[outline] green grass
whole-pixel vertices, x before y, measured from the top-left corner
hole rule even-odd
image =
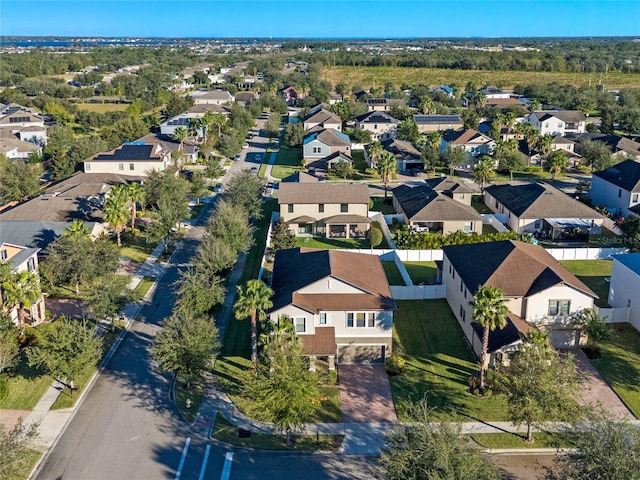
[[[218,414],[216,419],[213,437],[225,443],[250,448],[262,450],[285,450],[304,451],[327,450],[337,450],[342,442],[343,436],[337,435],[308,435],[294,436],[295,443],[292,448],[285,446],[285,436],[254,433],[248,438],[239,438],[238,428],[229,423],[222,415]]]
[[[75,103],[74,105],[80,110],[90,111],[91,112],[104,113],[114,111],[125,111],[129,106],[129,104],[123,103],[115,104],[117,103]]]
[[[472,421],[477,420],[492,421],[507,420],[506,403],[502,397],[493,397],[476,398],[468,392],[468,379],[477,373],[477,362],[464,339],[464,335],[445,300],[423,300],[421,301],[397,301],[398,309],[394,315],[393,335],[396,351],[402,352],[406,362],[405,372],[400,376],[390,377],[390,381],[394,400],[400,421],[410,420],[408,412],[412,403],[426,397],[428,404],[435,409],[434,416],[436,420]]]
[[[611,340],[604,342],[601,348],[601,357],[590,361],[636,417],[640,418],[640,333],[628,324],[614,324],[614,334]]]
[[[9,377],[6,385],[8,391],[6,396],[0,403],[0,409],[31,410],[33,409],[52,382],[51,378],[44,374],[39,370],[29,366],[25,352],[23,351],[20,356],[18,364],[16,368],[15,375]]]
[[[610,277],[612,270],[612,260],[573,260],[559,262],[564,266],[598,295],[598,299],[594,303],[599,307],[608,307],[609,282],[605,281],[605,277]]]
[[[365,239],[336,239],[321,237],[296,237],[296,246],[321,249],[349,249],[370,248],[370,243]]]
[[[155,281],[155,277],[149,277],[145,276],[134,290],[133,293],[133,298],[136,300],[142,300],[147,294],[149,290]]]
[[[36,450],[32,449],[28,449],[23,457],[19,459],[19,463],[15,467],[15,474],[9,474],[3,477],[3,480],[23,480],[29,477],[29,474],[38,461],[42,455],[42,453]]]
[[[624,246],[624,242],[622,236],[618,236],[613,232],[603,227],[601,235],[590,235],[589,238],[588,245],[586,246],[593,247],[601,247],[605,248],[610,247],[620,247]]]
[[[381,261],[382,265],[390,285],[395,285],[404,286],[405,283],[397,266],[394,261]]]
[[[373,201],[373,207],[369,209],[372,211],[376,211],[380,212],[384,215],[391,215],[396,213],[392,201],[392,197],[388,196],[386,199],[380,195],[375,197],[371,197]]]
[[[472,201],[471,205],[478,213],[483,214],[491,214],[493,213],[489,207],[484,203],[484,200],[482,195],[473,195],[472,197]]]
[[[185,384],[179,376],[175,384],[175,394],[177,406],[186,419],[190,422],[194,421],[199,407],[204,396],[204,390],[202,385],[198,383],[192,383],[190,390],[187,390]],[[188,398],[191,402],[189,409],[186,405]]]
[[[412,280],[415,285],[424,284],[435,284],[437,279],[437,268],[435,262],[429,261],[422,262],[403,262]]]
[[[292,148],[284,146],[281,146],[277,154],[271,171],[271,175],[276,178],[281,179],[286,177],[292,174],[296,171],[302,169],[301,159],[302,160],[301,148]]]
[[[8,385],[7,387],[8,382],[7,378],[3,375],[1,376],[0,377],[0,402],[4,401],[8,394]]]
[[[530,443],[526,441],[526,436],[510,433],[495,433],[473,434],[467,436],[481,447],[492,449],[509,449],[532,448],[572,448],[576,446],[575,439],[565,434],[545,432],[534,432],[533,435],[534,442]]]
[[[129,258],[132,262],[143,263],[152,252],[156,246],[156,243],[152,242],[146,243],[146,239],[143,235],[138,236],[134,236],[129,233],[125,233],[122,237],[122,243],[123,245],[119,252],[121,257]]]
[[[251,361],[246,357],[235,356],[219,357],[216,362],[215,371],[221,387],[242,412],[253,417],[259,416],[252,404],[251,400],[244,396],[244,386],[250,382],[252,376]],[[321,386],[321,393],[326,399],[314,415],[306,420],[309,422],[334,423],[342,421],[338,388],[327,380],[325,385]],[[246,341],[249,348],[249,336]]]
[[[483,224],[482,227],[482,235],[487,235],[497,233],[497,230],[491,225],[487,224]]]

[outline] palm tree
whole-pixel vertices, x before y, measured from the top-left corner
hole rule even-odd
[[[473,177],[476,182],[481,184],[482,191],[484,190],[486,182],[492,179],[495,175],[494,165],[494,161],[491,157],[483,156],[478,161],[474,167],[473,172]]]
[[[377,171],[381,178],[384,184],[385,194],[385,199],[387,196],[388,183],[393,176],[394,178],[397,171],[397,162],[395,156],[391,152],[385,151],[380,156],[377,162]]]
[[[128,184],[126,192],[130,202],[131,220],[131,229],[133,230],[135,227],[135,221],[137,213],[137,203],[140,202],[141,204],[145,201],[146,195],[146,191],[141,184],[136,182],[131,182],[133,183]]]
[[[504,123],[507,129],[507,132],[510,134],[515,124],[516,116],[516,115],[513,111],[509,111],[505,114],[504,119]]]
[[[207,110],[202,118],[203,138],[203,143],[207,143],[208,133],[209,131],[214,124],[215,119],[215,115],[213,111]]]
[[[529,103],[532,112],[537,111],[539,111],[541,108],[541,103],[539,100],[535,99],[534,99],[530,101],[530,105]]]
[[[189,136],[196,140],[198,139],[200,132],[204,125],[204,121],[200,118],[190,118],[188,122],[188,128]]]
[[[183,127],[177,127],[174,131],[173,136],[172,136],[174,140],[179,141],[179,151],[182,151],[184,142],[186,140],[189,138],[189,131],[187,128]]]
[[[87,237],[90,235],[90,231],[88,227],[87,228],[82,220],[75,219],[70,226],[65,229],[62,235],[68,237],[77,238]]]
[[[258,347],[257,322],[258,318],[262,321],[266,319],[266,310],[273,305],[270,298],[273,294],[273,290],[260,280],[255,279],[247,281],[245,288],[238,286],[237,288],[238,298],[234,305],[235,316],[237,320],[242,320],[249,316],[251,320],[251,335],[252,361],[254,374],[257,374],[258,359],[257,348]]]
[[[441,148],[440,147],[442,140],[442,136],[440,132],[438,131],[431,131],[433,132],[429,132],[426,136],[427,145],[431,148],[437,151]]]
[[[372,168],[375,168],[377,159],[382,153],[383,152],[383,148],[380,142],[378,141],[373,141],[368,147],[368,153],[371,160],[371,164]]]
[[[483,339],[480,370],[480,388],[484,388],[489,338],[489,332],[506,327],[508,310],[502,290],[496,287],[486,286],[480,286],[477,291],[472,302],[473,308],[473,318],[479,325],[483,327]]]
[[[25,308],[31,308],[33,304],[41,298],[42,294],[38,275],[34,272],[30,272],[26,270],[7,275],[2,284],[2,293],[6,305],[17,306],[18,310],[18,325],[21,331],[24,331],[25,321]]]
[[[550,134],[546,134],[538,137],[536,144],[538,150],[543,157],[546,157],[550,155],[552,150],[553,136],[552,138]]]
[[[119,185],[114,187],[110,190],[104,209],[104,219],[116,233],[117,239],[117,246],[121,248],[121,232],[125,227],[129,219],[130,212],[129,208],[130,202],[126,185]]]
[[[547,168],[553,175],[553,179],[556,180],[557,174],[562,172],[566,168],[568,161],[566,154],[562,150],[557,150],[547,157],[546,162]]]
[[[422,114],[427,114],[434,113],[435,111],[435,106],[434,102],[431,97],[427,96],[425,97],[424,97],[420,104],[420,110]]]
[[[221,130],[222,126],[226,123],[226,119],[227,120],[225,115],[221,113],[214,113],[212,116],[212,125],[216,126],[218,131],[218,137],[222,136],[221,135]]]

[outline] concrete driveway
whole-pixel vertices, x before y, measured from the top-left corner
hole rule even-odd
[[[343,420],[344,423],[372,423],[397,422],[397,417],[388,379],[384,366],[380,364],[342,364],[337,367],[340,387],[340,396]]]

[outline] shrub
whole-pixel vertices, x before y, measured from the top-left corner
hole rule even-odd
[[[380,229],[378,228],[373,228],[373,227],[368,230],[367,234],[367,238],[369,241],[372,247],[376,247],[382,243],[383,235]]]
[[[403,373],[405,366],[405,359],[397,355],[392,355],[386,359],[385,368],[388,374],[392,376],[400,375]]]

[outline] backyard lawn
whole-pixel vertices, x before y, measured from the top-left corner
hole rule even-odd
[[[640,417],[640,333],[628,324],[614,324],[614,334],[611,340],[604,342],[601,348],[601,358],[591,360],[592,363],[636,417]]]
[[[497,397],[475,398],[469,392],[468,379],[477,373],[477,363],[465,340],[464,335],[445,300],[421,300],[419,301],[397,301],[398,308],[394,316],[393,335],[395,352],[402,352],[406,362],[405,372],[401,376],[389,377],[396,408],[400,421],[410,420],[407,413],[410,404],[425,397],[429,405],[434,408],[434,419],[441,420],[471,421],[478,420],[490,421],[507,420],[505,398]]]
[[[404,286],[405,283],[395,262],[391,261],[383,261],[381,262],[390,285]]]
[[[609,282],[604,279],[611,277],[612,267],[612,260],[573,260],[559,262],[597,294],[599,298],[594,303],[599,307],[608,307]]]
[[[334,239],[323,237],[296,237],[296,246],[320,249],[361,249],[370,248],[370,243],[365,239]]]
[[[414,285],[427,284],[435,284],[437,279],[437,268],[435,262],[431,261],[415,261],[411,262],[403,262],[411,278]]]
[[[286,177],[301,169],[301,148],[293,148],[282,146],[277,153],[275,161],[271,171],[271,175],[276,178],[281,179]]]
[[[385,199],[383,196],[370,197],[373,201],[373,207],[369,209],[372,211],[378,211],[385,215],[391,215],[396,213],[392,201],[392,197],[390,196]]]
[[[484,201],[484,197],[481,195],[473,195],[472,198],[472,206],[478,213],[483,214],[492,214],[493,212],[485,205]]]

